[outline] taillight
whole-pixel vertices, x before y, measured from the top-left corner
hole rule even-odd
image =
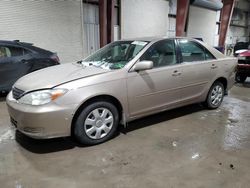
[[[55,54],[54,53],[51,57],[51,59],[52,59],[58,64],[60,64],[60,60],[58,56]]]

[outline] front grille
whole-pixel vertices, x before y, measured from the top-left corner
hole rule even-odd
[[[24,91],[23,91],[19,89],[14,87],[12,91],[13,98],[17,100],[18,99],[24,94]]]

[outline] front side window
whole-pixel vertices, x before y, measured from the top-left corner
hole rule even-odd
[[[183,62],[203,61],[206,59],[206,54],[205,56],[204,48],[197,44],[197,43],[190,41],[189,41],[185,39],[181,39],[183,40],[179,40],[179,44],[181,51]]]
[[[118,41],[110,44],[101,49],[87,58],[82,61],[81,63],[86,66],[92,66],[99,67],[105,69],[111,70],[116,69],[121,69],[140,52],[148,43],[149,42],[141,41]]]
[[[166,66],[173,65],[177,63],[176,59],[175,46],[174,40],[163,40],[165,41],[161,41],[154,44],[144,53],[140,59],[140,61],[145,60],[153,61],[154,67],[161,67]]]
[[[206,48],[205,50],[205,54],[206,60],[211,60],[216,59]]]

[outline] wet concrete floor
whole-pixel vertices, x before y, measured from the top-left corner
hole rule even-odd
[[[250,80],[244,84],[236,84],[225,99],[221,107],[216,110],[208,110],[198,104],[185,107],[141,119],[129,124],[127,129],[121,131],[120,135],[108,142],[97,146],[89,147],[80,146],[69,138],[63,138],[40,141],[31,139],[11,129],[4,99],[0,97],[0,187],[5,188],[45,188],[64,187],[71,188],[80,187],[93,188],[97,187],[118,188],[134,187],[138,188],[173,187],[223,187],[242,188],[249,187],[250,181]]]

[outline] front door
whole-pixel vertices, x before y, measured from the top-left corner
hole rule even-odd
[[[156,43],[151,46],[142,56],[139,61],[146,60],[153,61],[154,65],[153,69],[137,72],[129,72],[127,80],[128,98],[129,108],[130,117],[142,116],[150,113],[159,111],[163,110],[169,106],[174,105],[179,102],[180,98],[180,92],[179,88],[180,80],[180,64],[177,63],[175,41],[168,39]]]
[[[11,89],[11,87],[15,82],[17,79],[28,73],[29,68],[30,70],[30,66],[28,63],[27,58],[28,54],[25,54],[25,50],[21,48],[15,47],[4,46],[0,46],[0,76],[0,90],[7,90]]]

